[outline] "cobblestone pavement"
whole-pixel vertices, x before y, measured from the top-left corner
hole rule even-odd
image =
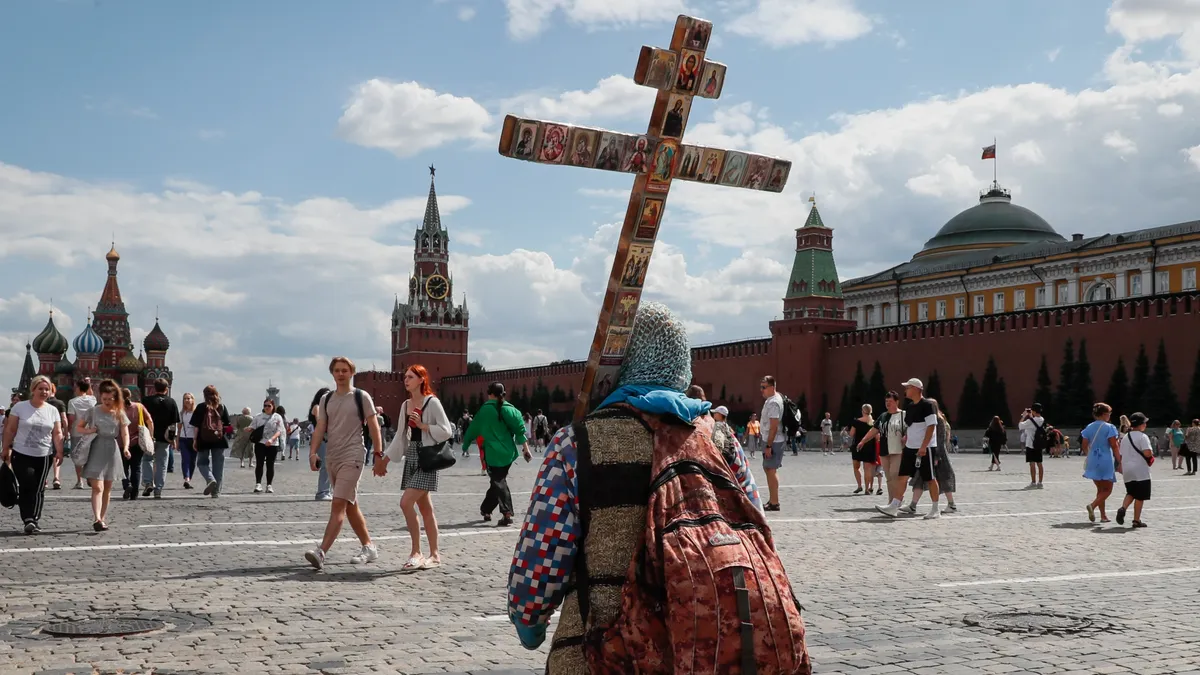
[[[253,472],[227,463],[226,488],[219,500],[181,489],[179,473],[170,474],[163,500],[114,501],[108,533],[93,534],[85,491],[48,492],[41,536],[17,535],[17,514],[0,511],[0,673],[166,672],[183,673],[539,673],[546,653],[524,651],[505,619],[504,583],[517,530],[483,526],[477,508],[487,485],[474,456],[445,473],[435,502],[443,534],[444,567],[411,575],[399,574],[409,548],[399,507],[399,477],[364,478],[362,503],[383,555],[377,563],[358,567],[347,562],[357,543],[347,537],[332,550],[326,572],[314,572],[301,557],[322,532],[329,504],[313,501],[314,477],[300,461],[281,464],[274,494],[252,494]],[[960,482],[959,513],[936,520],[878,518],[871,507],[885,498],[854,496],[848,455],[787,457],[782,473],[783,511],[770,515],[780,551],[806,611],[810,647],[818,673],[1200,673],[1200,478],[1185,478],[1159,462],[1145,530],[1087,524],[1083,505],[1094,493],[1078,458],[1049,460],[1044,491],[1025,491],[1028,475],[1016,456],[1006,459],[1004,473],[987,473],[985,456],[974,453],[954,456]],[[118,617],[166,621],[166,631],[125,638],[59,639],[35,631],[50,620]],[[963,619],[996,612],[1038,612],[1079,617],[1085,621],[1048,617],[1050,632],[1009,635],[992,624],[969,626]],[[519,462],[510,478],[518,505],[525,500],[537,466]]]

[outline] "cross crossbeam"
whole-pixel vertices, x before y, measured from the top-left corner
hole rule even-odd
[[[712,22],[682,14],[677,19],[669,50],[642,46],[634,77],[635,83],[658,90],[646,133],[639,135],[506,115],[498,149],[503,156],[543,164],[571,166],[635,174],[634,182],[575,411],[578,420],[612,390],[628,344],[654,246],[672,182],[679,180],[782,193],[791,171],[791,161],[734,150],[682,144],[694,97],[718,99],[724,87],[727,66],[704,58],[712,33]]]

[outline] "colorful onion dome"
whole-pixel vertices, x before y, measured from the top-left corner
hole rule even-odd
[[[144,349],[148,352],[157,351],[165,351],[169,350],[170,342],[157,321],[154,328],[148,333],[143,342]]]
[[[57,374],[71,374],[75,371],[75,366],[71,361],[67,359],[65,352],[56,364],[53,371]]]
[[[59,355],[64,354],[67,350],[69,345],[67,340],[57,329],[54,324],[52,311],[49,320],[43,331],[36,336],[32,342],[32,346],[35,352],[39,354],[54,354]]]
[[[93,330],[90,318],[84,330],[74,339],[73,346],[77,355],[99,355],[103,350],[105,346],[104,340]]]
[[[143,367],[137,358],[131,353],[129,353],[118,361],[117,366],[118,371],[125,373],[138,373],[142,371]]]

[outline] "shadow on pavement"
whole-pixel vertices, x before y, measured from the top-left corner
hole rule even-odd
[[[1091,529],[1100,527],[1099,523],[1083,522],[1068,522],[1050,525],[1052,529]]]

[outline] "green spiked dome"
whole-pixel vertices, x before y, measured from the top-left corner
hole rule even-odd
[[[947,255],[1041,242],[1061,242],[1066,240],[1055,231],[1047,221],[1029,209],[1011,203],[1011,193],[994,183],[990,189],[981,194],[980,203],[959,213],[948,221],[914,258]]]
[[[52,311],[48,322],[43,330],[36,336],[32,342],[32,347],[35,352],[39,354],[47,354],[62,355],[68,350],[69,344],[67,340],[57,329],[54,324]]]

